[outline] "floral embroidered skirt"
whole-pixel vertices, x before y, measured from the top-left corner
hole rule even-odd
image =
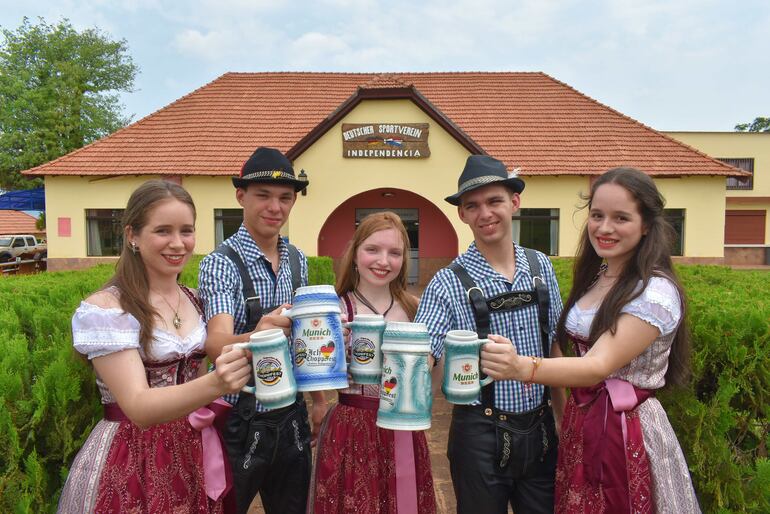
[[[328,414],[319,436],[316,459],[311,487],[308,512],[316,514],[346,513],[365,514],[397,514],[396,481],[396,465],[394,457],[394,432],[376,426],[376,411],[338,403]],[[424,431],[411,432],[415,469],[417,512],[424,514],[436,513],[436,507],[429,452]]]
[[[202,447],[200,432],[193,429],[185,417],[174,421],[143,429],[128,421],[115,422],[102,420],[97,424],[73,462],[59,502],[59,512],[80,514],[93,512],[104,513],[220,513],[224,512],[223,497],[213,503],[207,496],[203,484]]]

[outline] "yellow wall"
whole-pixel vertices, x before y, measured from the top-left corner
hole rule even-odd
[[[754,182],[752,190],[727,190],[727,196],[734,197],[770,196],[770,133],[713,132],[667,132],[668,135],[715,158],[754,158]]]
[[[766,222],[765,244],[770,244],[770,191],[770,133],[714,132],[666,132],[672,137],[715,158],[754,158],[754,177],[752,190],[726,190],[726,197],[731,198],[737,198],[744,199],[757,197],[757,201],[750,203],[732,204],[728,202],[727,209],[734,210],[766,210]]]
[[[654,180],[665,199],[667,209],[685,209],[684,248],[684,255],[688,257],[724,257],[724,221],[725,217],[724,206],[724,177],[701,177],[691,176],[680,178],[664,178]]]
[[[560,256],[574,256],[581,231],[587,216],[586,211],[577,209],[583,204],[579,194],[589,192],[590,184],[587,176],[560,176],[556,177],[544,176],[529,177],[523,176],[526,186],[521,196],[521,208],[559,208],[559,235],[558,250]]]
[[[118,176],[105,179],[100,177],[47,176],[45,180],[48,258],[87,258],[86,231],[86,222],[85,213],[86,209],[124,209],[133,190],[145,181],[158,176]],[[71,237],[59,237],[58,232],[58,217],[71,217]]]
[[[309,255],[315,255],[317,248],[317,237],[324,223],[333,210],[351,196],[369,190],[388,187],[408,190],[423,196],[443,211],[454,227],[463,249],[471,240],[462,238],[469,232],[459,220],[455,208],[442,199],[456,191],[457,179],[469,152],[414,104],[410,100],[364,101],[319,139],[294,162],[294,170],[306,169],[310,183],[307,197],[300,197],[292,212],[292,225],[289,231],[290,240]],[[430,123],[428,140],[431,156],[423,159],[377,159],[343,158],[341,123],[365,123],[370,122]]]

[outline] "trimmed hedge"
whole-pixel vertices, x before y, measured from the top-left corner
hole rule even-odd
[[[770,272],[738,271],[712,266],[680,266],[678,270],[688,292],[690,325],[693,335],[693,380],[687,389],[659,394],[685,452],[702,508],[707,512],[770,512],[770,462],[767,457],[770,432],[768,413],[770,402]],[[7,307],[0,311],[0,337],[5,349],[0,355],[0,512],[54,512],[68,467],[101,413],[91,367],[72,350],[70,319],[80,300],[99,287],[111,276],[113,266],[101,265],[86,271],[49,273],[0,279],[0,301]],[[310,284],[334,282],[330,258],[309,258]],[[572,260],[556,258],[554,262],[563,296],[568,293]],[[193,259],[182,275],[182,282],[194,288],[197,283],[197,258]]]

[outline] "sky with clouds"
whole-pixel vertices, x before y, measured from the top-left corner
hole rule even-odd
[[[440,0],[409,1],[337,0],[294,1],[278,0],[33,0],[0,0],[0,27],[16,29],[25,15],[35,21],[40,15],[50,24],[67,17],[77,29],[97,27],[115,39],[126,39],[132,57],[140,69],[133,92],[122,96],[127,113],[136,121],[227,72],[286,71],[542,71],[625,114],[659,130],[731,131],[736,123],[770,115],[770,3],[765,0]]]

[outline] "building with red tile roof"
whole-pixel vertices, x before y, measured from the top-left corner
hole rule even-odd
[[[298,201],[285,233],[308,254],[338,256],[365,209],[395,208],[407,219],[418,250],[415,259],[419,277],[428,276],[470,243],[468,232],[442,198],[452,192],[467,155],[485,153],[498,158],[528,181],[517,226],[523,242],[537,246],[551,254],[572,255],[582,214],[572,216],[579,192],[587,190],[591,178],[614,166],[634,166],[653,176],[667,195],[683,230],[680,243],[685,257],[704,262],[719,262],[722,258],[722,240],[702,241],[693,236],[701,228],[724,223],[724,213],[713,215],[702,201],[724,201],[724,179],[742,172],[616,111],[545,74],[513,72],[413,73],[275,73],[228,73],[154,113],[86,147],[27,171],[29,175],[45,176],[49,217],[65,235],[49,234],[49,265],[55,268],[57,257],[65,267],[115,252],[118,234],[109,243],[89,241],[89,233],[104,232],[135,186],[150,177],[173,177],[190,190],[199,208],[199,251],[208,252],[237,222],[237,207],[229,180],[258,145],[278,148],[310,176],[309,194]],[[388,158],[406,138],[384,137],[357,146],[389,144],[388,151],[343,153],[342,124],[391,127],[418,124],[425,129],[427,156]],[[72,205],[73,195],[84,199],[76,210]]]
[[[37,229],[36,224],[36,218],[21,211],[0,209],[0,235],[22,234],[28,234],[38,236],[46,233]]]

